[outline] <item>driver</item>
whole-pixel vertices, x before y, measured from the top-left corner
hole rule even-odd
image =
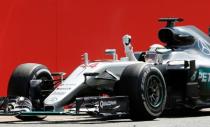
[[[160,49],[166,49],[163,45],[157,44],[153,44],[153,46],[152,44],[146,53],[145,57],[145,61],[149,63],[161,63],[162,59],[160,56],[160,54],[159,56],[157,50]]]

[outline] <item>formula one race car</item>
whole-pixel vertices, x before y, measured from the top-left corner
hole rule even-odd
[[[14,115],[18,118],[24,120],[40,120],[46,117],[46,115],[71,115],[78,114],[84,111],[90,114],[98,116],[121,116],[126,115],[133,120],[151,120],[161,115],[164,110],[176,108],[186,108],[194,110],[210,107],[210,38],[194,26],[175,26],[175,22],[179,22],[183,20],[179,18],[161,18],[159,21],[168,23],[167,25],[159,31],[158,35],[160,40],[166,44],[165,46],[157,44],[152,45],[147,52],[133,52],[133,48],[131,45],[131,36],[126,34],[123,38],[123,43],[125,50],[126,57],[122,58],[119,61],[115,49],[108,49],[104,52],[113,56],[113,60],[99,60],[91,62],[88,59],[88,54],[84,53],[84,64],[80,65],[68,76],[64,79],[64,73],[51,73],[46,66],[40,64],[28,63],[19,65],[14,71],[10,79],[8,89],[8,97],[1,97],[0,106],[1,115]]]

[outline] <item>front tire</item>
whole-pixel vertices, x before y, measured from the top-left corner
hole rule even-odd
[[[40,64],[30,63],[25,63],[27,64],[22,64],[17,67],[12,74],[8,85],[8,96],[21,96],[26,97],[31,100],[33,106],[33,110],[40,110],[40,108],[43,108],[43,102],[45,98],[46,98],[48,94],[45,93],[44,95],[40,93],[37,93],[37,95],[40,95],[38,101],[35,101],[31,99],[30,90],[30,82],[33,78],[33,80],[39,79],[44,80],[53,80],[50,72],[47,68],[46,66]],[[45,116],[23,116],[19,115],[15,117],[17,118],[25,121],[38,120],[42,120],[47,117]],[[46,86],[41,86],[40,88],[46,89]],[[53,84],[52,86],[47,88],[48,89],[53,89]]]
[[[148,64],[134,64],[136,65],[131,65],[125,68],[124,72],[122,74],[119,84],[115,88],[119,89],[117,91],[116,89],[118,95],[124,95],[129,97],[130,105],[130,118],[135,121],[144,120],[152,120],[159,116],[160,116],[164,109],[166,101],[166,94],[167,94],[166,90],[166,86],[163,75],[162,74],[159,70],[159,69],[152,65]]]

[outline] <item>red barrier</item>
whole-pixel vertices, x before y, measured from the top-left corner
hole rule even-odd
[[[48,66],[53,71],[63,71],[70,73],[77,65],[81,63],[80,55],[85,52],[89,52],[90,56],[90,59],[95,59],[105,57],[104,52],[104,48],[116,48],[119,54],[123,56],[123,47],[121,42],[121,38],[124,34],[128,33],[132,35],[134,48],[136,50],[146,50],[149,45],[155,42],[159,42],[157,35],[158,29],[164,25],[157,22],[158,18],[163,17],[181,17],[185,19],[185,21],[179,25],[188,24],[192,24],[197,26],[207,32],[207,28],[210,24],[209,9],[209,0],[203,0],[198,1],[188,0],[178,0],[174,1],[162,0],[7,0],[9,1],[1,0],[0,3],[0,59],[1,57],[0,66],[0,95],[5,95],[9,78],[14,68],[19,64],[26,62],[31,62],[42,63]]]

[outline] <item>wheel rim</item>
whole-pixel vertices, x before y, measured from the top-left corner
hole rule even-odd
[[[152,75],[148,78],[147,82],[146,86],[147,85],[145,93],[146,95],[146,100],[149,105],[154,108],[156,108],[160,106],[162,102],[163,98],[163,89],[161,80],[158,76],[154,75]]]

